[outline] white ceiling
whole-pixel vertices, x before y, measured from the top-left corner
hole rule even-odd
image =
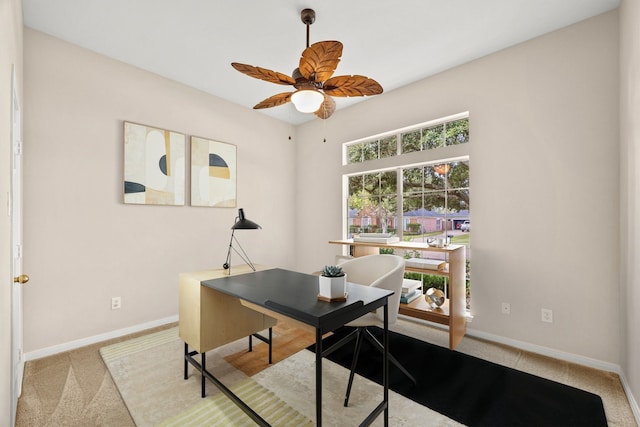
[[[619,0],[298,0],[23,0],[24,22],[26,26],[193,87],[249,108],[272,95],[290,90],[286,87],[247,77],[230,67],[230,62],[241,62],[291,74],[306,44],[306,29],[300,18],[300,10],[310,7],[316,11],[316,21],[310,28],[310,43],[325,40],[340,40],[344,45],[343,56],[334,75],[361,74],[377,80],[387,92],[439,72],[540,35],[616,8]],[[284,121],[296,124],[315,119],[314,115],[298,113],[290,104],[259,111]],[[338,110],[367,98],[335,98]]]

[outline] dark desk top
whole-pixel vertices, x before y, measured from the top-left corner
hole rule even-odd
[[[375,288],[351,283],[347,283],[348,298],[346,302],[331,302],[319,301],[317,297],[319,288],[317,276],[281,269],[271,269],[262,271],[202,281],[201,284],[215,290],[247,301],[320,329],[322,333],[329,332],[386,304],[388,298],[394,292],[384,289]]]

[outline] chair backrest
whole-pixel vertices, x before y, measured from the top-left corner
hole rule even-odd
[[[379,255],[375,254],[351,259],[340,264],[343,270],[347,275],[347,281],[353,283],[391,290],[395,293],[390,296],[388,301],[389,317],[389,324],[395,323],[397,318],[404,276],[405,261],[401,256],[384,254]],[[378,308],[376,315],[382,322],[383,319],[383,310]]]

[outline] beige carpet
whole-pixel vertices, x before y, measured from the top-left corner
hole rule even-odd
[[[150,331],[146,331],[110,340],[106,343],[95,344],[43,358],[29,361],[25,365],[22,390],[17,409],[16,427],[71,426],[77,427],[102,426],[133,427],[135,425],[99,353],[99,349],[105,345],[124,341],[140,335],[146,335]],[[154,332],[175,326],[175,324],[154,328]]]

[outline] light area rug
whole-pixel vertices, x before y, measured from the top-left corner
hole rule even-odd
[[[100,352],[136,425],[140,427],[161,425],[230,426],[254,424],[242,413],[236,416],[233,404],[207,379],[207,398],[200,398],[200,376],[197,370],[190,366],[189,380],[183,380],[183,361],[184,345],[178,336],[177,327],[102,348]],[[242,339],[207,353],[207,368],[230,389],[248,387],[258,391],[256,405],[272,398],[286,416],[279,420],[273,420],[273,426],[315,424],[315,354],[302,350],[249,378],[223,359],[246,348],[248,340]],[[382,387],[357,375],[354,381],[349,407],[342,405],[350,371],[330,361],[323,359],[323,426],[342,426],[358,425],[382,399]],[[459,426],[455,421],[390,391],[390,426]],[[373,425],[383,426],[382,419],[377,419]]]
[[[238,426],[242,427],[255,425],[254,421],[247,416],[240,408],[224,395],[218,394],[213,397],[204,399],[198,404],[180,414],[161,423],[161,427],[220,426]],[[272,392],[266,389],[250,378],[248,378],[230,388],[232,392],[266,420],[269,424],[295,427],[299,426],[305,427],[314,425],[311,421],[287,405]]]

